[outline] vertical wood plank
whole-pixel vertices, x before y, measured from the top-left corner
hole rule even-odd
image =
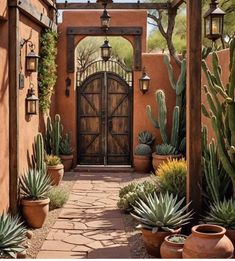
[[[67,72],[70,73],[74,73],[75,69],[74,66],[75,68],[75,50],[74,39],[74,35],[72,35],[68,34],[67,37]]]
[[[10,178],[9,187],[10,209],[12,213],[17,213],[18,190],[18,186],[19,158],[19,111],[18,113],[19,105],[18,89],[19,83],[19,11],[17,7],[10,7],[9,10],[9,164]]]
[[[200,187],[201,181],[201,45],[202,41],[201,36],[202,32],[201,11],[202,5],[200,0],[187,0],[187,89],[186,91],[187,107],[186,119],[187,123],[187,166],[188,170],[187,185],[187,202],[193,201],[192,202],[189,208],[194,209],[197,219],[201,208],[201,191]]]
[[[135,35],[134,38],[134,69],[137,70],[141,70],[142,53],[142,47],[141,36],[139,35]]]

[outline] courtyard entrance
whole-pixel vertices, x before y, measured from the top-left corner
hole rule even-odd
[[[78,134],[78,164],[83,165],[131,165],[132,145],[132,72],[116,61],[111,60],[107,62],[101,61],[96,61],[87,66],[85,70],[78,72],[78,102],[78,118],[77,122]]]

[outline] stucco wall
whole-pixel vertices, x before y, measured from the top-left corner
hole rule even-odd
[[[7,208],[9,203],[8,197],[9,191],[9,149],[8,151],[9,145],[9,113],[8,102],[9,98],[8,91],[8,52],[7,54],[8,46],[8,22],[0,21],[0,58],[1,56],[0,67],[0,118],[1,122],[0,127],[0,160],[1,164],[0,173],[0,211]],[[0,14],[7,17],[6,0],[0,0]]]
[[[229,54],[229,49],[225,49],[227,50],[222,50],[218,52],[219,64],[221,65],[222,73],[222,83],[223,83],[225,87],[227,83],[228,83],[229,75],[229,63],[230,59]],[[208,140],[210,141],[214,136],[213,128],[212,128],[211,124],[211,120],[202,115],[202,124],[207,126],[208,130]],[[207,80],[206,80],[204,72],[202,74],[202,102],[206,107],[208,110],[209,111],[210,109],[208,105],[207,99],[203,88],[203,85],[207,85]],[[206,60],[207,63],[209,68],[211,69],[212,65],[211,64],[211,55],[209,55]]]

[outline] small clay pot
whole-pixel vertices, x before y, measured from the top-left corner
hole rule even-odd
[[[134,155],[134,168],[136,172],[141,173],[149,173],[151,168],[151,155]]]
[[[181,230],[181,228],[177,230],[173,233],[164,231],[159,231],[155,233],[152,233],[152,231],[147,229],[143,229],[142,227],[142,236],[144,243],[146,249],[149,254],[155,257],[160,258],[160,249],[161,245],[164,241],[164,238],[170,235],[179,233]]]
[[[64,173],[64,168],[63,164],[57,164],[59,165],[51,166],[47,166],[47,173],[49,176],[51,180],[51,184],[57,186],[59,185],[63,177]]]
[[[152,155],[152,164],[155,171],[156,171],[160,164],[162,164],[162,163],[167,161],[169,159],[181,159],[182,157],[182,155],[181,154],[173,155],[160,155],[156,154],[156,153],[155,151]]]
[[[169,240],[173,235],[172,235],[165,237],[163,244],[161,246],[160,250],[161,258],[165,258],[176,259],[182,258],[182,255],[184,243],[176,243]],[[188,238],[184,235],[181,235],[175,235],[175,236],[179,236],[185,238],[185,239]]]
[[[194,226],[192,229],[192,234],[186,239],[183,250],[183,258],[211,258],[209,259],[218,258],[232,258],[234,249],[233,245],[229,238],[225,235],[226,229],[220,226],[208,224],[201,224],[203,225]]]
[[[50,199],[48,198],[40,200],[35,200],[21,199],[22,212],[23,216],[26,220],[29,226],[33,228],[40,228],[42,227],[45,220],[49,211],[49,205]]]
[[[72,169],[73,159],[73,155],[60,155],[60,160],[61,158],[62,163],[64,166],[64,171],[66,172],[71,170]]]

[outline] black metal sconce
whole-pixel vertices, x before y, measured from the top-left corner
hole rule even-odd
[[[29,115],[37,115],[38,99],[39,98],[35,95],[35,91],[33,87],[34,87],[32,83],[31,82],[29,90],[28,91],[25,102],[26,102],[26,114]]]
[[[209,10],[205,13],[204,18],[204,33],[207,38],[213,41],[215,41],[220,38],[222,38],[223,33],[224,19],[225,12],[218,7],[218,3],[217,0],[211,0],[210,6]]]
[[[143,71],[143,73],[140,79],[139,80],[139,85],[140,91],[144,94],[149,90],[150,82],[150,78],[147,74],[146,72],[146,68],[144,66]]]
[[[107,32],[109,28],[110,24],[111,17],[108,12],[106,8],[107,6],[107,4],[103,4],[104,8],[102,15],[100,16],[101,26],[101,27],[104,32]]]
[[[105,62],[109,60],[111,56],[111,52],[112,48],[110,45],[108,40],[106,38],[103,44],[100,48],[101,48],[101,56],[102,60],[106,61]]]

